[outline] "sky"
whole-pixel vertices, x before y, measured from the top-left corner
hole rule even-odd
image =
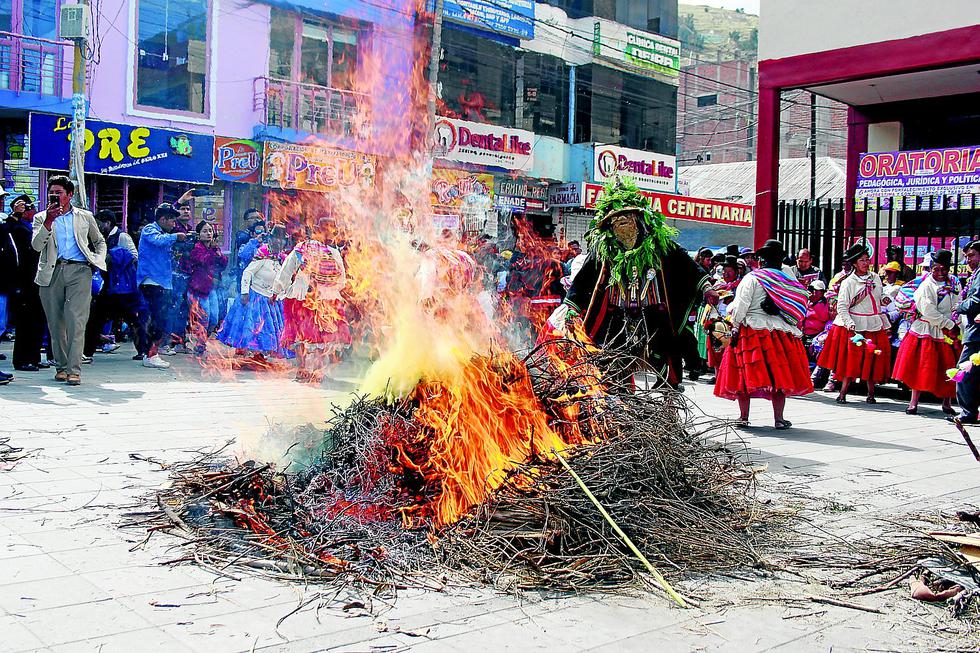
[[[758,15],[760,0],[685,0],[685,4],[709,5],[709,6],[735,10],[743,7],[746,13],[751,14]]]

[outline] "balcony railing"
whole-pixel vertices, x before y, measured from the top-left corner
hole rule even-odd
[[[263,77],[254,79],[253,90],[253,109],[261,113],[265,125],[286,129],[294,129],[309,132],[351,137],[358,137],[362,135],[365,120],[362,112],[366,107],[365,98],[362,94],[328,87],[273,78]]]
[[[14,91],[22,93],[61,98],[71,97],[72,60],[72,44],[65,42],[26,36],[9,32],[0,31],[0,90]]]

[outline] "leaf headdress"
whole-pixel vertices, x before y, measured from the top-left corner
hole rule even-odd
[[[649,199],[641,193],[633,180],[629,178],[618,178],[606,184],[602,194],[596,204],[596,215],[584,237],[590,252],[609,267],[609,285],[625,283],[633,266],[643,275],[647,270],[658,268],[662,258],[675,247],[674,240],[678,234],[677,230],[667,225],[663,215],[652,210]],[[633,249],[627,250],[614,234],[612,228],[612,217],[625,209],[639,213],[637,241]]]

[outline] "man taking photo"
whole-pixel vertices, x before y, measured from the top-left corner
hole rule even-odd
[[[169,325],[172,301],[173,279],[173,251],[175,243],[187,241],[188,236],[184,233],[174,233],[178,212],[170,203],[162,203],[154,211],[155,221],[145,226],[140,233],[137,270],[137,283],[148,307],[148,322],[146,328],[149,350],[142,362],[143,367],[162,369],[170,368],[170,363],[161,358],[159,351],[164,339],[170,335]]]

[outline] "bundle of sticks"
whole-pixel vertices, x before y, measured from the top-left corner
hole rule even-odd
[[[754,497],[754,472],[740,451],[729,448],[723,423],[695,422],[683,396],[661,383],[643,390],[602,388],[602,370],[612,355],[565,341],[544,344],[517,360],[556,433],[574,429],[584,444],[550,452],[531,446],[531,458],[518,463],[501,485],[460,520],[445,527],[404,516],[431,499],[432,487],[397,460],[404,458],[403,441],[425,441],[425,429],[414,417],[414,402],[356,398],[327,421],[326,428],[302,434],[305,464],[279,469],[270,464],[231,461],[217,453],[172,466],[172,484],[158,494],[156,509],[133,515],[131,523],[182,535],[189,549],[174,562],[195,562],[224,571],[233,566],[289,577],[301,576],[390,588],[431,583],[433,578],[462,573],[507,589],[544,588],[566,590],[617,589],[647,584],[651,562],[668,576],[760,564],[755,544],[765,517]],[[564,350],[558,365],[555,350]],[[619,368],[633,365],[616,359]]]

